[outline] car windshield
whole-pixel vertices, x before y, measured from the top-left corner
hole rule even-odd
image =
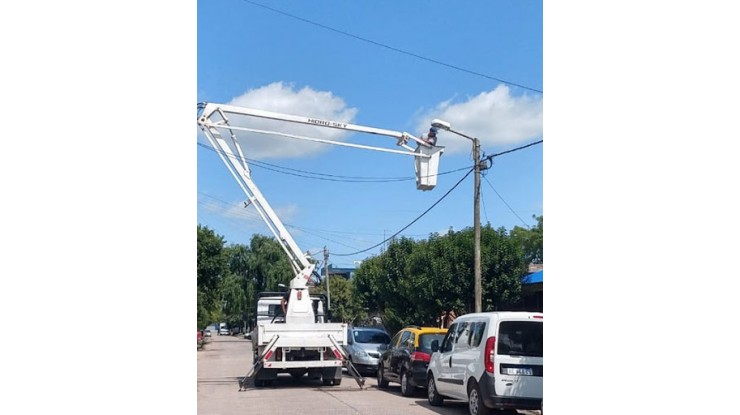
[[[389,335],[383,332],[378,331],[364,330],[354,330],[354,338],[355,342],[359,343],[382,344],[386,344],[390,343],[390,339]]]
[[[444,339],[445,333],[441,333],[437,334],[422,334],[419,339],[419,350],[428,353],[432,353],[431,345],[434,340],[438,340],[438,343],[441,344],[443,339]]]

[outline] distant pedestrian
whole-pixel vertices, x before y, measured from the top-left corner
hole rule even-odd
[[[447,315],[446,311],[442,310],[440,315],[437,319],[437,321],[439,325],[440,328],[446,328],[446,323]]]
[[[450,310],[447,314],[447,327],[449,328],[457,317],[455,312],[453,311],[455,310]]]

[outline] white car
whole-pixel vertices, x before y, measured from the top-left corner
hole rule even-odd
[[[230,333],[228,329],[224,327],[221,327],[219,331],[219,335],[229,335]]]
[[[451,326],[441,344],[432,342],[432,355],[427,372],[427,395],[431,405],[440,406],[446,398],[467,401],[470,415],[483,415],[491,413],[491,409],[528,410],[542,410],[543,384],[543,314],[530,312],[487,312],[469,314],[458,317]]]

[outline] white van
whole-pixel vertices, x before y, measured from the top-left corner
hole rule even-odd
[[[427,372],[427,394],[430,405],[441,406],[445,398],[467,401],[470,415],[486,415],[493,409],[523,409],[542,410],[543,378],[543,313],[515,312],[499,312],[473,313],[458,317],[451,326],[441,344],[431,343],[433,352]]]

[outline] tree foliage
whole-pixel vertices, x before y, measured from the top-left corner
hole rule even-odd
[[[537,220],[537,225],[531,229],[527,229],[517,226],[514,227],[511,231],[511,237],[514,239],[524,252],[525,260],[529,263],[543,264],[543,216],[537,216],[533,215],[533,218]]]
[[[343,276],[339,275],[331,275],[329,278],[329,299],[331,310],[332,322],[342,322],[358,324],[367,318],[367,314],[355,296],[355,290],[353,284]],[[326,294],[325,281],[321,284],[311,288],[311,293],[319,293]]]
[[[358,300],[367,310],[375,310],[380,314],[387,329],[393,333],[408,324],[436,325],[441,311],[455,310],[458,316],[475,310],[474,285],[473,228],[468,228],[459,232],[449,232],[445,235],[432,234],[427,240],[415,241],[404,237],[395,241],[381,254],[364,261],[355,274],[354,286]],[[496,230],[485,225],[481,230],[481,273],[484,311],[503,309],[518,302],[521,292],[521,277],[527,271],[523,252],[514,240],[508,236],[504,228]]]
[[[219,305],[219,295],[218,288],[222,277],[226,271],[226,257],[224,253],[224,238],[208,228],[198,225],[197,230],[197,328],[201,329],[218,317]]]
[[[474,285],[473,228],[456,232],[452,231],[442,235],[435,233],[422,241],[403,237],[395,240],[380,254],[364,260],[351,281],[339,276],[329,277],[333,320],[361,324],[376,316],[381,317],[386,329],[392,333],[409,324],[436,325],[441,311],[454,310],[458,316],[475,310]],[[198,230],[198,328],[218,320],[237,325],[253,316],[257,292],[263,291],[280,291],[278,284],[289,284],[294,274],[287,257],[277,241],[269,237],[254,234],[249,245],[233,245],[226,247],[223,237],[199,225]],[[516,227],[509,233],[504,228],[494,229],[489,225],[481,227],[481,259],[482,305],[484,311],[505,310],[517,303],[521,295],[521,280],[530,262],[542,262],[543,254],[542,238],[543,218],[539,215],[537,226],[531,229]],[[325,292],[324,286],[316,286],[310,292]]]
[[[209,324],[217,322],[225,322],[230,326],[239,326],[253,314],[256,293],[260,291],[277,291],[279,283],[287,284],[294,275],[282,248],[274,239],[260,235],[253,235],[249,246],[238,244],[225,246],[224,238],[208,228],[198,224],[197,288],[198,292],[197,317],[198,328],[202,328]]]

